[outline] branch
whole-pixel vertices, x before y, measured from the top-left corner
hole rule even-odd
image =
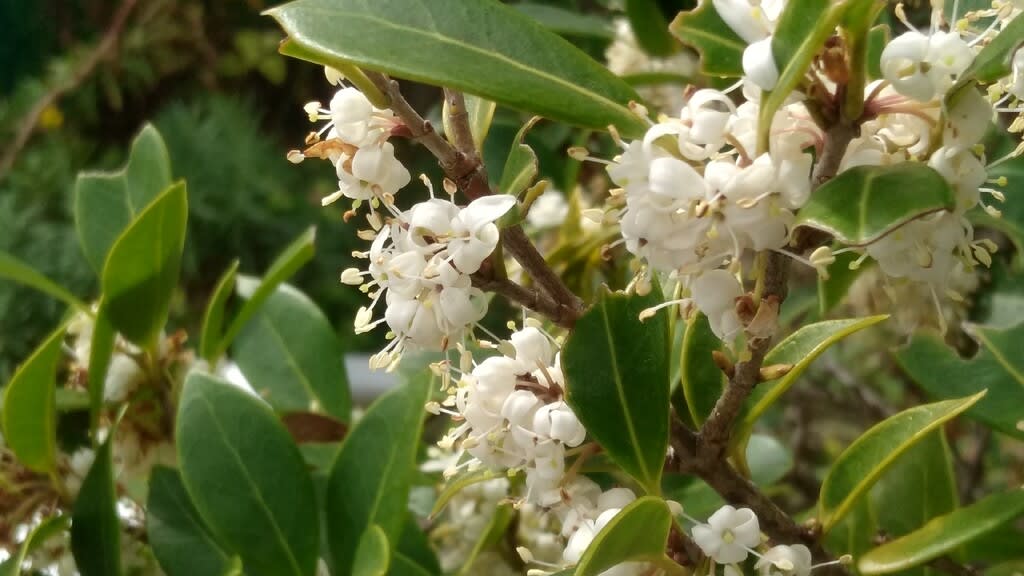
[[[426,147],[437,159],[444,172],[468,198],[473,199],[492,194],[486,170],[477,153],[471,135],[462,94],[446,89],[446,97],[455,108],[450,118],[453,132],[452,139],[458,144],[457,148],[440,136],[429,122],[417,113],[402,95],[397,82],[380,73],[367,71],[366,76],[379,89],[389,97],[392,109],[408,128],[410,137]],[[583,302],[567,288],[526,235],[519,225],[503,228],[501,236],[503,246],[519,263],[544,293],[558,303],[558,314],[551,319],[570,329],[583,310]]]
[[[569,308],[538,289],[523,286],[508,279],[493,278],[477,273],[472,276],[473,285],[485,291],[493,292],[547,317],[554,323],[566,328],[572,328],[579,315],[578,310]]]
[[[43,113],[52,106],[65,94],[75,89],[90,76],[101,61],[113,52],[128,17],[138,0],[123,0],[113,16],[105,34],[97,45],[72,73],[68,79],[54,87],[37,101],[23,119],[12,141],[0,158],[0,181],[4,178],[13,165],[18,155],[32,135]]]

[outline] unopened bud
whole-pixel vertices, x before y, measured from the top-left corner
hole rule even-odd
[[[723,352],[719,350],[713,350],[711,354],[714,363],[730,380],[735,374],[735,366],[731,359]]]
[[[760,368],[759,377],[760,381],[768,381],[775,380],[784,376],[790,372],[793,368],[793,364],[775,364]]]

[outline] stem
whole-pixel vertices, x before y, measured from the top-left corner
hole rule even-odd
[[[474,199],[492,194],[486,170],[475,149],[462,95],[446,89],[446,97],[455,109],[450,117],[455,147],[439,135],[428,121],[418,114],[402,95],[397,82],[380,73],[365,72],[368,79],[390,99],[392,109],[408,128],[410,137],[428,149],[435,157],[446,174],[469,199]],[[530,307],[546,315],[561,326],[571,328],[583,310],[583,302],[569,290],[529,239],[519,224],[502,230],[501,238],[503,246],[531,277],[545,295],[557,303],[556,307],[549,306],[547,300],[522,291],[522,286],[497,281],[493,286],[526,299],[545,311]],[[491,279],[481,277],[474,280],[490,285]]]

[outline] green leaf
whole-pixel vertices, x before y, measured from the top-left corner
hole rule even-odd
[[[834,463],[823,483],[819,500],[819,519],[825,533],[838,523],[866,492],[893,463],[914,444],[923,439],[931,432],[967,409],[982,397],[984,391],[974,396],[919,406],[904,411],[874,426],[849,446]]]
[[[664,557],[664,551],[672,521],[671,514],[665,502],[659,498],[648,496],[636,500],[621,510],[595,537],[575,568],[574,576],[596,576],[620,563],[636,560],[657,561]]]
[[[953,209],[955,202],[953,191],[943,177],[929,167],[918,163],[901,163],[888,166],[858,166],[845,171],[819,188],[797,215],[795,226],[806,226],[830,233],[842,244],[862,246],[875,241],[913,219],[942,210]]]
[[[908,346],[896,352],[896,359],[904,370],[934,398],[946,398],[962,396],[988,389],[988,394],[967,411],[967,415],[1013,437],[1024,440],[1024,430],[1021,426],[1022,416],[1020,407],[1024,405],[1024,322],[1011,328],[993,328],[971,325],[969,331],[979,343],[979,351],[972,359],[962,359],[936,335],[917,334]]]
[[[671,340],[665,314],[658,314],[642,323],[638,318],[641,311],[662,302],[661,290],[655,287],[647,296],[628,295],[605,292],[597,303],[580,318],[562,349],[562,365],[567,382],[566,399],[587,430],[600,444],[611,459],[639,482],[648,493],[657,494],[660,490],[660,480],[668,443],[669,405],[669,367],[668,352]]]
[[[743,75],[742,56],[747,46],[746,42],[731,29],[716,11],[711,1],[704,1],[697,9],[679,14],[669,26],[671,33],[684,43],[700,53],[700,71],[708,76],[738,77]]]
[[[56,448],[56,411],[55,398],[56,376],[67,325],[63,325],[50,334],[47,338],[17,370],[4,390],[2,412],[3,435],[5,443],[16,455],[19,462],[28,468],[42,473],[51,472],[55,469]]]
[[[708,319],[703,313],[696,313],[687,322],[683,336],[680,360],[681,385],[690,415],[697,426],[702,425],[712,411],[723,390],[726,379],[725,375],[712,359],[712,352],[721,350],[722,346],[721,340],[712,332]]]
[[[177,471],[167,467],[157,466],[151,471],[146,512],[146,532],[149,543],[162,570],[169,576],[220,576],[227,573],[232,564],[232,560],[203,521],[191,500]]]
[[[970,506],[958,509],[946,515],[934,519],[918,530],[872,550],[859,559],[858,567],[862,573],[870,575],[901,572],[952,552],[963,545],[994,530],[1024,513],[1024,489],[1018,488],[1011,491],[991,495]]]
[[[872,79],[878,79],[882,78],[882,74],[880,62],[881,53],[890,40],[890,30],[888,25],[882,24],[871,28],[869,32],[867,51],[867,68],[868,76]]]
[[[829,531],[825,538],[826,548],[836,556],[849,554],[857,558],[875,545],[878,528],[873,508],[869,499],[865,498],[859,501],[846,516]]]
[[[371,524],[361,537],[356,550],[355,560],[352,572],[353,576],[387,576],[390,562],[390,548],[387,536],[382,528],[376,524]]]
[[[497,103],[469,94],[464,94],[464,99],[469,127],[476,150],[482,153],[485,140],[491,126]],[[453,133],[450,124],[450,116],[451,112],[448,99],[446,97],[443,101],[442,119],[443,127],[450,141]]]
[[[627,103],[640,98],[629,86],[583,52],[517,10],[493,0],[432,0],[426,3],[419,0],[297,0],[269,11],[295,43],[304,49],[321,64],[342,61],[416,81],[455,88],[507,106],[571,124],[600,129],[614,124],[627,138],[642,134],[646,125],[628,109]]]
[[[887,319],[886,314],[861,318],[824,321],[804,326],[778,344],[765,356],[764,365],[789,364],[793,366],[784,376],[776,380],[762,383],[757,386],[747,401],[747,409],[743,415],[735,437],[741,439],[746,438],[750,433],[755,423],[773,403],[784,394],[815,359],[831,346],[844,338]]]
[[[23,564],[26,558],[48,540],[57,534],[63,532],[68,528],[70,519],[67,515],[50,517],[42,521],[29,532],[14,555],[0,564],[0,576],[19,576]]]
[[[499,187],[501,193],[517,196],[532,184],[538,173],[538,159],[532,148],[524,143],[525,135],[540,118],[536,116],[522,126],[513,142],[512,147],[507,158],[503,169]]]
[[[117,498],[112,459],[112,442],[117,428],[109,430],[107,440],[97,449],[94,461],[83,481],[72,510],[71,548],[78,571],[83,576],[115,576],[121,573],[121,552],[120,543],[121,527],[117,509]]]
[[[535,20],[548,29],[560,35],[586,38],[588,37],[611,41],[616,36],[613,28],[601,17],[569,10],[552,5],[529,2],[524,2],[511,5],[512,7]]]
[[[350,416],[351,404],[341,345],[331,324],[314,302],[295,288],[285,284],[279,287],[249,321],[236,340],[232,350],[232,356],[255,391],[279,412],[298,411],[324,412],[343,422],[347,422]]]
[[[677,48],[676,42],[668,30],[668,23],[665,18],[658,3],[654,0],[626,0],[626,13],[637,41],[645,52],[653,56],[664,57],[671,55]]]
[[[233,292],[239,265],[237,258],[222,275],[216,285],[205,310],[201,328],[199,350],[200,356],[214,366],[218,359],[217,351],[220,345],[224,327],[225,308],[228,300]]]
[[[326,499],[328,544],[335,573],[346,574],[353,569],[359,537],[371,524],[379,525],[389,542],[398,542],[406,515],[406,506],[412,475],[416,473],[415,460],[425,414],[424,405],[431,393],[426,381],[411,381],[378,399],[349,433],[333,466],[328,482]]]
[[[494,471],[487,468],[481,468],[481,469],[464,473],[447,481],[436,499],[430,514],[430,518],[435,518],[447,505],[454,496],[470,485],[501,477],[503,473]]]
[[[845,252],[835,256],[836,261],[827,267],[829,277],[826,279],[818,278],[817,285],[820,316],[824,316],[844,300],[850,288],[863,271],[871,265],[865,261],[852,270],[849,266],[861,257],[857,253],[851,252]]]
[[[937,429],[906,451],[882,477],[872,490],[868,499],[874,508],[878,529],[893,538],[912,532],[930,520],[954,510],[959,505],[956,482],[953,473],[952,460],[942,429]],[[936,570],[922,568],[904,576],[925,576],[938,574]]]
[[[1018,48],[1024,43],[1024,21],[1016,18],[1008,23],[974,58],[971,65],[960,75],[957,82],[950,91],[947,100],[952,101],[956,99],[963,89],[978,83],[991,83],[1007,76],[1012,72],[1011,61]]]
[[[271,295],[280,284],[284,282],[313,257],[314,251],[315,229],[309,228],[293,241],[274,261],[258,285],[252,288],[253,282],[246,283],[246,290],[240,290],[247,300],[230,324],[221,339],[215,356],[220,357],[228,348],[248,321]],[[241,289],[244,278],[239,278],[239,286]]]
[[[437,556],[431,547],[426,535],[418,525],[416,517],[410,513],[407,517],[397,548],[394,552],[391,561],[391,567],[390,576],[441,576],[441,570]]]
[[[155,348],[168,317],[171,299],[177,285],[186,231],[188,210],[185,186],[183,182],[171,186],[150,203],[132,222],[112,246],[102,273],[102,281],[105,309],[113,326],[126,338],[134,343],[151,350]]]
[[[110,321],[108,312],[105,303],[101,303],[95,318],[89,352],[88,388],[90,419],[90,430],[95,439],[98,428],[104,401],[105,382],[115,345],[117,335]]]
[[[4,252],[0,252],[0,277],[4,277],[33,288],[62,301],[84,313],[91,314],[89,306],[63,287],[57,284],[27,264]]]
[[[312,481],[300,454],[283,426],[265,403],[228,383],[205,374],[193,372],[186,379],[180,402],[176,425],[176,436],[182,480],[195,507],[206,524],[231,553],[239,555],[247,573],[310,576],[316,571],[319,546],[319,523]]]
[[[78,176],[75,186],[74,199],[75,221],[79,238],[86,258],[98,274],[102,274],[108,253],[116,240],[135,218],[162,192],[171,184],[171,173],[168,152],[160,135],[152,125],[147,124],[133,141],[129,158],[124,168],[118,171],[109,173],[84,173]]]

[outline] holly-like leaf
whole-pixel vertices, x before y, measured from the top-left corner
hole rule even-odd
[[[983,392],[973,396],[919,406],[906,410],[874,426],[849,446],[834,463],[822,485],[819,500],[819,519],[826,533],[848,513],[891,465],[912,446],[945,423],[966,410],[984,396]]]
[[[55,399],[56,377],[66,326],[62,325],[47,338],[17,370],[3,392],[2,418],[4,441],[17,457],[19,462],[30,469],[44,473],[54,471],[56,454],[56,408]]]
[[[936,558],[953,552],[963,545],[992,531],[1024,514],[1024,489],[1018,488],[1007,492],[993,494],[973,504],[932,520],[918,530],[872,550],[859,559],[858,567],[861,573],[868,575],[902,573],[909,569],[926,563]]]
[[[668,24],[657,1],[653,0],[626,0],[626,13],[637,41],[646,53],[660,57],[670,56],[677,48],[677,43],[668,30]]]
[[[372,525],[378,525],[389,542],[398,542],[406,516],[406,508],[412,475],[416,472],[415,459],[425,414],[424,405],[428,398],[430,390],[427,382],[413,380],[379,398],[350,432],[336,459],[328,480],[326,498],[327,522],[327,540],[334,573],[351,574],[356,559],[360,536]]]
[[[567,384],[566,399],[588,431],[599,443],[611,459],[639,482],[650,493],[657,494],[660,490],[660,481],[668,440],[669,410],[669,369],[668,352],[671,340],[665,315],[659,314],[642,322],[638,319],[641,311],[662,302],[660,289],[655,288],[647,296],[629,295],[606,292],[595,305],[580,318],[562,349],[562,364]]]
[[[908,346],[895,353],[900,366],[931,396],[939,399],[963,396],[988,389],[988,394],[967,411],[967,415],[1013,437],[1024,439],[1021,408],[1024,404],[1024,322],[1010,328],[995,328],[971,325],[969,331],[979,343],[979,350],[973,358],[962,359],[936,335],[917,334]]]
[[[830,233],[842,244],[861,246],[871,243],[910,221],[931,213],[951,209],[956,205],[953,190],[942,176],[926,165],[908,162],[887,166],[858,166],[845,171],[816,190],[807,203],[798,213],[795,226],[805,226]]]
[[[182,479],[192,502],[203,520],[231,554],[240,556],[246,573],[309,576],[315,573],[319,550],[319,522],[312,480],[300,453],[284,427],[264,402],[226,382],[199,372],[192,372],[186,380],[179,405],[176,426],[176,438]]]
[[[0,252],[0,278],[7,278],[38,290],[62,301],[82,312],[91,313],[89,307],[70,292],[27,264],[5,252]]]
[[[167,320],[172,296],[177,285],[185,239],[188,210],[185,184],[182,182],[171,186],[154,199],[131,223],[111,247],[102,275],[104,307],[112,325],[127,339],[142,347],[154,349]]]
[[[146,534],[155,556],[162,570],[169,576],[217,576],[227,574],[234,561],[203,521],[191,500],[177,471],[169,468],[158,466],[151,471],[146,512]]]
[[[681,386],[686,402],[689,414],[697,426],[702,425],[712,411],[723,390],[726,379],[721,369],[713,362],[712,352],[721,350],[722,342],[712,331],[707,317],[702,313],[696,313],[687,321],[683,335],[680,357],[680,374]]]
[[[220,357],[228,348],[248,321],[274,292],[280,284],[284,282],[313,257],[314,251],[315,229],[310,227],[288,245],[275,259],[258,284],[243,278],[238,279],[237,287],[246,301],[231,322],[221,338],[214,357]]]
[[[417,0],[297,0],[266,12],[277,20],[293,42],[303,49],[306,57],[325,65],[338,61],[416,81],[455,88],[507,106],[568,123],[601,130],[613,124],[629,138],[643,133],[645,124],[628,109],[627,103],[640,98],[628,85],[577,48],[521,12],[494,0],[432,0],[428,3]]]
[[[671,33],[684,43],[698,51],[700,55],[700,72],[710,76],[738,77],[743,75],[742,56],[747,46],[746,42],[731,29],[716,11],[711,1],[705,1],[695,10],[680,13],[669,26]]]
[[[211,365],[215,365],[217,360],[217,354],[224,327],[224,318],[227,302],[234,291],[239,264],[239,260],[235,260],[225,271],[217,283],[211,296],[204,313],[200,334],[199,352],[201,357],[208,361]]]
[[[665,502],[658,497],[641,497],[624,508],[597,534],[572,573],[576,576],[596,576],[613,567],[624,562],[638,560],[659,561],[665,556],[664,551],[672,521],[671,514]],[[680,574],[686,573],[677,565]]]
[[[121,549],[120,545],[121,527],[117,509],[117,496],[112,459],[112,442],[117,428],[109,430],[107,440],[97,449],[93,463],[83,481],[73,507],[71,531],[71,548],[80,576],[116,576],[121,574]]]
[[[333,328],[323,312],[308,297],[289,285],[281,285],[264,303],[246,325],[234,343],[232,356],[255,391],[279,412],[304,411],[324,412],[343,422],[347,422],[350,416],[351,404],[341,345]]]
[[[538,173],[538,160],[536,154],[531,147],[524,142],[525,135],[540,118],[534,117],[520,129],[513,143],[503,169],[499,187],[501,193],[517,196],[532,184]]]
[[[74,202],[75,222],[80,242],[87,259],[97,273],[102,274],[108,253],[116,240],[135,218],[161,193],[172,183],[169,156],[162,138],[154,127],[147,124],[133,141],[128,161],[123,169],[110,173],[82,173],[75,183]]]

